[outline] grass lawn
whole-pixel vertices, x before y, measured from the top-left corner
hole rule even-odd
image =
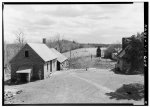
[[[72,50],[71,53],[71,58],[75,58],[79,57],[92,55],[96,55],[96,48],[82,48],[80,49]],[[66,57],[70,58],[70,51],[63,53]]]
[[[112,69],[116,66],[115,65],[116,62],[109,59],[101,59],[97,57],[93,56],[92,55],[92,59],[91,56],[83,56],[85,57],[72,58],[70,62],[70,68],[73,69],[85,69],[86,67],[89,68],[93,68],[108,69]]]

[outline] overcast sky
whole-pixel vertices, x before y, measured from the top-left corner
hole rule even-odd
[[[64,5],[5,5],[4,8],[4,40],[10,43],[14,42],[16,38],[15,33],[16,31],[20,31],[24,32],[25,38],[27,42],[37,42],[42,41],[42,37],[51,38],[54,36],[58,33],[62,35],[64,39],[75,40],[84,43],[110,43],[121,42],[122,37],[128,37],[139,32],[145,31],[144,30],[144,7],[143,3],[136,3],[132,4],[92,4]]]

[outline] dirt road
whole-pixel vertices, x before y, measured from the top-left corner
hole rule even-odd
[[[126,103],[143,104],[143,99],[139,101],[124,99],[117,100],[116,98],[112,99],[105,93],[109,93],[113,92],[123,84],[128,83],[136,83],[138,82],[143,83],[143,76],[138,75],[126,76],[114,74],[114,73],[108,70],[98,69],[99,70],[92,69],[87,71],[83,70],[79,70],[59,71],[55,72],[51,77],[47,79],[29,83],[21,85],[13,86],[5,86],[5,88],[14,88],[23,90],[23,92],[22,93],[15,96],[16,103],[19,104],[42,104],[63,103]],[[117,80],[114,79],[118,78],[117,79]]]

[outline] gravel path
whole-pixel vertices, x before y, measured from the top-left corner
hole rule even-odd
[[[110,99],[109,96],[106,95],[106,93],[114,92],[115,91],[114,89],[116,88],[111,88],[106,85],[102,84],[103,78],[100,78],[104,76],[106,81],[109,77],[107,74],[111,74],[107,69],[106,71],[106,75],[105,72],[98,72],[94,71],[84,72],[75,72],[74,70],[70,71],[58,71],[53,74],[50,78],[44,80],[32,82],[27,84],[20,85],[14,86],[5,86],[6,90],[8,88],[13,88],[22,89],[23,91],[22,93],[15,96],[15,100],[20,100],[20,102],[15,102],[18,104],[43,104],[62,103],[126,103],[143,104],[143,99],[139,101],[129,100],[122,100]],[[139,77],[134,76],[138,79],[133,78],[135,79],[134,80],[144,79],[140,75]],[[96,76],[99,76],[99,79],[97,79]],[[115,75],[114,77],[110,77],[112,78],[116,78]],[[123,77],[120,79],[125,78],[127,77]],[[96,78],[96,80],[95,82],[94,78]],[[93,76],[95,73],[95,77]]]

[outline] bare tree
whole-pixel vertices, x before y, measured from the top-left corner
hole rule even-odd
[[[4,51],[3,49],[4,53],[4,67],[8,62],[8,53],[7,44],[5,40],[4,43]]]
[[[17,43],[22,47],[23,47],[25,43],[25,39],[24,34],[22,30],[19,30],[15,32],[16,38]]]
[[[62,52],[63,48],[62,39],[59,37],[61,36],[60,33],[57,33],[55,37],[55,40],[59,49],[60,53]]]

